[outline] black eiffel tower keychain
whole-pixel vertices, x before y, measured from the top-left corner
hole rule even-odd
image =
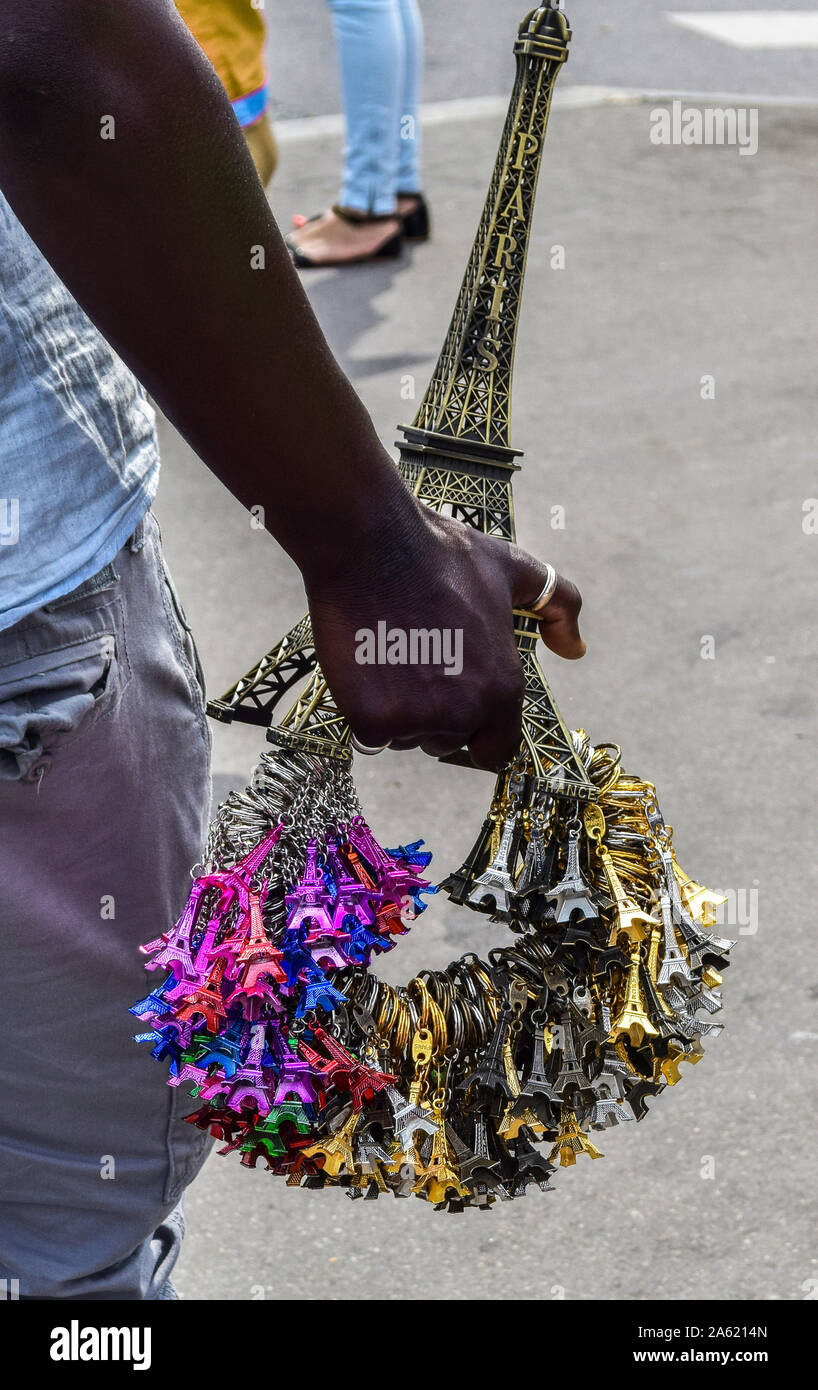
[[[438,885],[458,904],[508,925],[509,945],[421,973],[400,989],[381,982],[369,967],[378,955],[393,948],[438,889],[425,876],[431,857],[420,841],[382,848],[364,817],[352,776],[352,738],[319,669],[307,616],[208,710],[213,717],[264,726],[270,743],[248,788],[218,808],[185,912],[145,947],[149,970],[170,971],[134,1009],[154,1056],[170,1063],[169,1085],[184,1085],[201,1104],[190,1120],[216,1136],[249,1167],[261,1162],[292,1185],[344,1187],[352,1199],[415,1195],[454,1212],[521,1197],[530,1185],[547,1189],[554,1167],[601,1156],[587,1132],[645,1116],[647,1099],[680,1079],[680,1064],[700,1061],[703,1038],[718,1030],[721,976],[731,944],[712,933],[721,899],[682,873],[652,785],[622,770],[619,748],[567,729],[537,658],[538,618],[517,611],[515,633],[525,678],[522,740],[516,756],[498,776],[493,800],[466,861]],[[486,201],[444,345],[413,424],[402,427],[399,469],[417,498],[430,508],[511,543],[515,536],[512,484],[519,457],[509,440],[512,366],[534,202],[553,90],[572,37],[560,4],[544,4],[525,17],[515,40],[516,78]],[[293,704],[273,723],[286,694],[297,691]]]

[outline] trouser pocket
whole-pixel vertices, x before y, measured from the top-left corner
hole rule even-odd
[[[112,706],[123,686],[119,639],[108,606],[105,619],[94,624],[102,629],[79,635],[61,645],[51,645],[60,625],[60,618],[45,618],[41,630],[28,628],[26,647],[42,645],[42,649],[3,661],[0,654],[0,779],[35,781],[58,750],[83,735]],[[82,619],[73,614],[65,620],[67,628],[75,630]]]

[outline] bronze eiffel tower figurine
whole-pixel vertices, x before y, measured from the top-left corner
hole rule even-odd
[[[510,447],[509,432],[513,360],[533,207],[554,83],[567,57],[571,34],[565,17],[551,2],[535,9],[522,21],[514,47],[517,69],[508,112],[487,196],[451,322],[434,372],[413,423],[402,427],[399,468],[411,489],[426,505],[487,533],[515,540],[512,481],[519,452]],[[350,731],[335,706],[316,660],[309,618],[304,618],[219,700],[210,701],[209,712],[216,719],[269,726],[282,696],[308,677],[296,701],[266,736],[274,743],[344,760],[350,757]],[[597,793],[576,753],[535,654],[538,632],[536,618],[521,612],[515,615],[515,632],[525,672],[524,749],[538,779],[556,795],[592,801]],[[468,762],[464,753],[449,760]]]

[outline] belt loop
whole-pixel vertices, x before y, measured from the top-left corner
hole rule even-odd
[[[139,522],[128,543],[128,546],[131,553],[138,553],[144,547],[145,541],[145,522],[143,517]]]

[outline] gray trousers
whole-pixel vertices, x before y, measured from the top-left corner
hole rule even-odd
[[[7,1297],[135,1300],[173,1297],[166,1284],[182,1240],[181,1195],[207,1157],[210,1139],[182,1119],[197,1103],[165,1083],[167,1068],[131,1039],[144,1025],[127,1010],[164,977],[146,972],[137,946],[167,929],[185,906],[190,868],[200,855],[208,814],[210,745],[199,664],[189,629],[162,561],[159,529],[151,513],[111,566],[67,596],[0,634],[0,1282]]]

